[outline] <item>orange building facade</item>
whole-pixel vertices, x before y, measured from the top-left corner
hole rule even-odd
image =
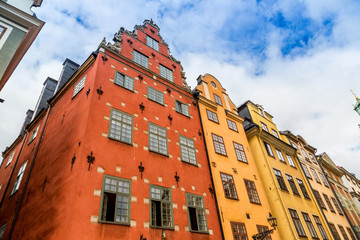
[[[103,41],[96,52],[86,60],[64,86],[50,99],[48,108],[40,112],[27,127],[27,134],[12,145],[4,154],[5,158],[0,169],[0,177],[5,171],[10,180],[8,186],[1,189],[0,226],[4,239],[210,239],[221,239],[222,235],[214,196],[209,189],[212,184],[196,101],[186,83],[181,64],[170,55],[167,45],[160,36],[158,26],[151,21],[146,20],[143,25],[137,25],[132,32],[122,28],[115,35],[113,44]],[[6,167],[8,160],[15,150],[11,163]],[[6,185],[5,178],[0,183]]]
[[[221,223],[225,239],[250,239],[257,233],[272,229],[267,220],[271,211],[260,177],[243,126],[244,120],[238,115],[236,106],[229,97],[221,84],[216,78],[209,74],[197,78],[198,84],[195,90],[199,95],[198,101],[206,145],[210,163],[210,168],[213,180],[219,210],[221,217]],[[276,240],[281,239],[277,230],[265,238]]]

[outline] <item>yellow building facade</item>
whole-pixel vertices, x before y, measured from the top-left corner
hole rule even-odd
[[[311,186],[316,199],[327,220],[330,229],[335,239],[348,240],[355,240],[356,238],[351,226],[333,192],[329,183],[326,178],[326,176],[317,160],[315,156],[316,149],[310,145],[299,135],[295,135],[289,131],[280,132],[287,138],[289,144],[290,144],[297,149],[297,158],[298,158],[304,173]]]
[[[252,236],[267,229],[271,229],[267,220],[271,211],[263,187],[252,153],[249,146],[243,126],[243,119],[238,116],[236,107],[230,99],[225,90],[217,79],[207,74],[198,78],[198,84],[195,90],[199,94],[198,99],[198,107],[200,112],[203,130],[203,134],[206,144],[214,187],[223,233],[226,240],[237,239],[252,239]],[[269,239],[277,240],[281,238],[275,230]]]
[[[273,122],[273,117],[263,109],[262,105],[254,104],[249,100],[238,108],[239,115],[245,120],[244,127],[251,150],[253,154],[264,189],[273,214],[277,218],[278,226],[277,230],[282,240],[305,239],[333,239],[323,214],[316,201],[309,184],[305,178],[296,157],[296,149],[287,143],[286,138],[280,134],[276,126]]]

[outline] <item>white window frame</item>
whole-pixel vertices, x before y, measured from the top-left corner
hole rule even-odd
[[[114,82],[115,84],[131,91],[134,91],[134,79],[118,71],[116,71],[115,76]],[[122,80],[121,78],[122,76]]]
[[[284,163],[286,163],[283,153],[279,150],[275,148],[275,150],[280,161]]]
[[[18,190],[20,186],[21,182],[22,179],[27,165],[27,160],[20,168],[19,170],[13,186],[11,193],[11,195],[15,194]]]
[[[30,139],[28,143],[29,144],[36,138],[40,125],[39,125],[35,128],[37,129],[34,129],[30,137]]]
[[[84,88],[86,77],[88,75],[85,75],[82,79],[77,82],[74,88],[74,90],[72,98],[73,98]]]
[[[141,53],[138,51],[134,50],[133,53],[133,61],[138,64],[148,69],[149,69],[149,58],[145,55]]]
[[[147,35],[147,46],[148,46],[157,51],[159,51],[159,42],[151,37]]]
[[[160,64],[159,65],[159,70],[160,76],[172,82],[174,81],[173,78],[173,71],[170,69]]]
[[[148,125],[148,136],[149,148],[148,146],[149,151],[150,151],[164,155],[168,155],[167,131],[166,128],[164,128],[155,124],[149,122]]]
[[[108,137],[115,140],[123,142],[128,144],[132,144],[133,140],[133,116],[130,114],[121,111],[114,108],[111,109],[111,110],[109,122]],[[130,137],[129,139],[129,135],[130,133]]]
[[[148,85],[148,90],[147,95],[148,99],[149,99],[153,101],[162,105],[164,105],[164,96],[163,92],[160,91],[156,89],[149,86]]]
[[[195,165],[197,165],[196,151],[195,147],[194,140],[181,135],[179,135],[180,150],[181,156],[181,160],[188,163]]]
[[[295,164],[292,157],[290,155],[286,154],[287,159],[290,165],[291,166],[295,168],[296,168]]]
[[[15,153],[15,151],[13,151],[9,158],[7,163],[5,167],[6,167],[11,163]]]
[[[175,100],[175,104],[176,110],[177,112],[188,117],[189,117],[189,107],[188,105],[177,100]]]

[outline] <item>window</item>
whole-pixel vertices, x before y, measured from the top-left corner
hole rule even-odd
[[[39,124],[35,130],[34,129],[30,137],[29,144],[36,138],[40,125]]]
[[[159,186],[150,185],[150,193],[151,211],[150,215],[151,221],[151,226],[154,227],[173,228],[173,218],[172,201],[171,190],[168,188],[159,187]]]
[[[101,205],[101,221],[106,222],[122,223],[129,224],[130,220],[131,182],[130,180],[104,175],[103,181]]]
[[[4,224],[4,225],[0,227],[0,240],[2,239],[5,232],[5,231],[7,224]]]
[[[148,87],[148,99],[149,99],[158,103],[164,105],[164,97],[162,92],[155,89],[151,87]]]
[[[329,185],[323,174],[320,172],[319,171],[319,175],[322,181],[326,187],[329,187]]]
[[[232,231],[233,233],[234,240],[248,240],[248,236],[246,230],[245,224],[244,223],[236,222],[230,222]]]
[[[261,233],[269,230],[267,226],[257,225],[256,226],[259,234],[260,233]],[[268,235],[263,239],[266,240],[271,240],[271,235],[270,234]]]
[[[116,70],[114,83],[129,90],[134,91],[134,79],[117,71]]]
[[[20,184],[24,174],[27,163],[27,160],[20,168],[17,176],[15,180],[15,182],[13,188],[11,192],[11,195],[15,193],[19,188]]]
[[[281,151],[277,149],[275,149],[278,157],[280,161],[286,163],[286,162],[283,155]]]
[[[349,239],[346,233],[344,228],[340,225],[338,225],[338,227],[344,239],[345,240],[349,240]]]
[[[335,210],[330,201],[329,197],[325,194],[323,192],[323,196],[330,210],[330,211],[335,213]]]
[[[294,181],[292,176],[287,174],[285,174],[290,186],[292,190],[293,194],[300,196],[299,192]]]
[[[322,199],[318,191],[317,190],[313,190],[315,197],[316,198],[318,203],[320,207],[326,210],[327,210],[325,204]]]
[[[356,238],[352,230],[348,227],[347,226],[347,230],[352,240],[356,240]]]
[[[11,163],[15,153],[15,151],[13,151],[9,158],[7,163],[6,166],[7,166]]]
[[[133,52],[133,58],[134,62],[135,62],[140,65],[146,68],[150,68],[148,67],[149,63],[148,57],[135,50]]]
[[[307,166],[303,163],[301,163],[301,165],[305,174],[306,177],[310,179],[312,179],[310,172],[308,170]]]
[[[328,240],[329,239],[323,226],[321,222],[319,217],[315,215],[313,215],[314,220],[321,235],[324,240]]]
[[[301,149],[302,154],[308,161],[309,158],[305,150],[303,149]]]
[[[0,40],[6,31],[7,29],[7,28],[1,25],[0,26]],[[1,240],[1,236],[0,238]]]
[[[237,126],[235,122],[231,120],[227,119],[227,122],[229,129],[233,130],[237,132],[238,132]]]
[[[309,154],[310,158],[315,165],[318,165],[317,161],[313,155],[311,154]]]
[[[333,202],[335,207],[340,215],[343,215],[342,211],[337,201],[334,197],[331,197],[331,198]]]
[[[260,115],[264,117],[265,117],[264,110],[262,108],[258,108],[259,112]]]
[[[304,197],[308,199],[310,199],[310,198],[307,191],[305,186],[302,180],[297,178],[297,181],[300,188],[302,192]]]
[[[222,106],[222,101],[220,97],[218,95],[214,94],[214,98],[216,103]]]
[[[148,36],[147,37],[147,46],[151,47],[152,48],[157,51],[159,51],[159,45],[158,41],[157,41],[152,38]]]
[[[151,123],[150,122],[148,127],[149,129],[149,150],[155,152],[165,155],[168,155],[167,140],[167,134],[166,129]]]
[[[226,151],[223,139],[221,136],[216,135],[212,133],[212,135],[215,151],[216,153],[226,156]]]
[[[287,159],[290,165],[291,166],[295,168],[296,168],[295,164],[291,156],[286,154]]]
[[[215,88],[216,88],[216,84],[212,81],[211,80],[211,85]]]
[[[236,155],[238,160],[243,162],[247,163],[247,161],[243,146],[244,145],[239,144],[235,142],[233,142],[235,150]]]
[[[329,223],[330,230],[335,238],[335,240],[341,240],[340,236],[337,231],[335,225],[331,223]]]
[[[208,232],[206,216],[203,198],[202,196],[193,195],[193,194],[186,193],[186,197],[188,210],[189,221],[190,231],[203,232]]]
[[[164,66],[160,64],[159,63],[160,76],[172,82],[173,82],[173,71]]]
[[[310,170],[312,173],[312,174],[314,177],[316,181],[317,182],[321,184],[321,182],[317,174],[316,175],[316,171],[312,168],[310,168]]]
[[[300,237],[306,237],[306,234],[303,227],[300,219],[298,215],[296,210],[289,209],[289,212],[293,221],[294,225],[299,236]]]
[[[262,122],[261,123],[262,129],[267,132],[269,132],[267,125]]]
[[[192,139],[179,135],[180,146],[181,158],[182,161],[190,163],[196,165],[197,163],[195,149],[194,142]]]
[[[278,138],[279,138],[279,136],[276,130],[272,129],[273,135]]]
[[[216,113],[211,111],[207,109],[207,111],[206,109],[207,113],[208,119],[214,122],[219,123],[218,120],[217,114]]]
[[[132,132],[133,122],[133,116],[129,114],[123,112],[112,108],[111,111],[110,117],[109,132],[109,138],[127,143],[132,144],[132,138],[133,130]]]
[[[306,213],[302,212],[303,218],[306,224],[312,238],[319,239],[318,235],[311,220],[309,215],[307,214],[309,213]]]
[[[225,197],[234,199],[238,199],[236,190],[235,185],[233,179],[233,177],[231,175],[223,173],[220,173],[222,182],[223,184],[224,191],[225,193]]]
[[[86,75],[75,85],[73,95],[72,97],[74,98],[84,87],[85,83]]]
[[[274,157],[274,154],[272,150],[271,145],[265,142],[264,141],[265,148],[266,150],[268,155]]]
[[[188,105],[185,104],[177,100],[175,100],[176,110],[177,112],[182,114],[186,116],[189,116],[189,109]]]
[[[273,170],[277,179],[278,183],[280,187],[280,189],[285,190],[283,191],[288,191],[287,187],[286,186],[285,182],[282,175],[280,171],[274,168]]]
[[[252,181],[244,179],[248,194],[250,202],[253,203],[257,204],[261,204],[256,188],[255,183]]]

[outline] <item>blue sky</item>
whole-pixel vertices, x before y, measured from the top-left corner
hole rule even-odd
[[[142,24],[144,20],[152,18],[160,28],[160,33],[169,46],[172,55],[182,62],[187,78],[187,82],[193,89],[196,85],[196,78],[201,74],[210,73],[220,80],[235,104],[239,105],[249,99],[261,105],[274,116],[274,120],[280,130],[289,130],[304,137],[310,144],[317,148],[319,153],[326,151],[335,162],[353,171],[360,177],[360,130],[357,125],[360,119],[351,106],[355,101],[350,89],[360,96],[360,2],[356,0],[263,0],[236,0],[232,1],[208,0],[175,0],[171,1],[159,0],[142,1],[138,0],[111,0],[99,2],[94,0],[55,0],[43,2],[41,8],[32,8],[36,15],[46,23],[39,35],[0,94],[5,101],[0,107],[1,122],[0,127],[0,150],[4,149],[16,138],[24,119],[27,109],[33,109],[42,88],[42,84],[48,76],[57,79],[62,68],[62,62],[67,58],[81,64],[96,48],[105,36],[109,42],[121,26],[131,31],[136,24]]]

